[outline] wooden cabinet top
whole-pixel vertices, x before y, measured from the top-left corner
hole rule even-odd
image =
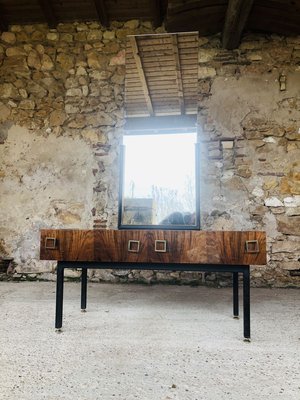
[[[259,231],[199,231],[145,230],[85,230],[63,229],[56,230],[46,229],[41,231],[40,260],[75,261],[121,262],[143,263],[175,263],[208,264],[251,265],[261,265],[266,264],[266,233]]]

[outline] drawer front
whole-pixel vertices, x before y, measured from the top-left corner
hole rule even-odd
[[[89,230],[41,230],[40,257],[41,260],[77,261],[94,261],[94,236],[93,231]]]
[[[218,231],[216,232],[207,232],[206,238],[208,259],[210,263],[240,265],[262,265],[266,264],[266,236],[264,232],[254,231],[230,231],[228,232]]]
[[[108,261],[117,262],[147,262],[148,257],[147,246],[147,231],[135,231],[100,230],[94,231],[95,239],[95,261],[100,261],[104,262]]]
[[[116,231],[116,240],[121,243],[120,256],[120,260],[123,262],[148,262],[148,245],[149,231],[137,231],[131,230],[127,231]]]
[[[148,252],[149,262],[168,263],[206,263],[207,257],[206,251],[205,236],[201,232],[185,231],[171,231],[152,231],[149,236],[148,243]]]

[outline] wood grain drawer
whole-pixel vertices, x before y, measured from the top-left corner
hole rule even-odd
[[[71,261],[77,260],[78,261],[94,261],[94,232],[91,230],[41,230],[40,254],[40,258],[46,260]]]
[[[253,265],[261,265],[266,264],[266,236],[264,232],[248,231],[180,231],[138,230],[41,230],[41,238],[40,259],[45,260],[73,261],[125,262],[174,263]]]

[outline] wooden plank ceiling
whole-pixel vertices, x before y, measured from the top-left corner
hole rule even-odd
[[[168,32],[199,31],[200,36],[223,32],[223,46],[227,48],[233,48],[238,45],[243,31],[255,31],[288,35],[300,35],[300,0],[0,0],[0,30],[7,30],[10,24],[48,23],[52,29],[60,22],[99,20],[103,26],[108,26],[113,20],[126,21],[132,19],[148,20],[153,22],[155,26],[159,26],[164,21]]]
[[[126,58],[125,99],[127,117],[158,116],[173,115],[196,114],[197,110],[198,57],[198,32],[189,32],[187,33],[129,36],[127,41]]]

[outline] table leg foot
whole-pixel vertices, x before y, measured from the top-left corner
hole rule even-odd
[[[244,338],[243,342],[244,341],[246,343],[250,343],[251,342],[251,338]]]
[[[64,267],[62,263],[58,261],[57,268],[57,273],[56,294],[56,302],[55,323],[55,328],[59,330],[62,326],[63,312],[63,301],[64,281]]]
[[[243,303],[244,313],[243,317],[244,321],[244,337],[246,340],[250,340],[251,335],[250,326],[250,274],[249,267],[247,267],[243,272]]]
[[[56,328],[55,331],[57,333],[62,333],[62,329],[60,328]]]
[[[82,314],[83,313],[87,312],[87,310],[85,309],[81,309]]]
[[[239,317],[239,284],[238,279],[239,277],[238,272],[233,272],[233,315],[235,319],[238,319]]]
[[[240,319],[240,317],[235,315],[234,314],[233,319],[238,319],[236,320]]]
[[[81,286],[81,310],[85,310],[86,309],[87,301],[87,268],[82,268]]]

